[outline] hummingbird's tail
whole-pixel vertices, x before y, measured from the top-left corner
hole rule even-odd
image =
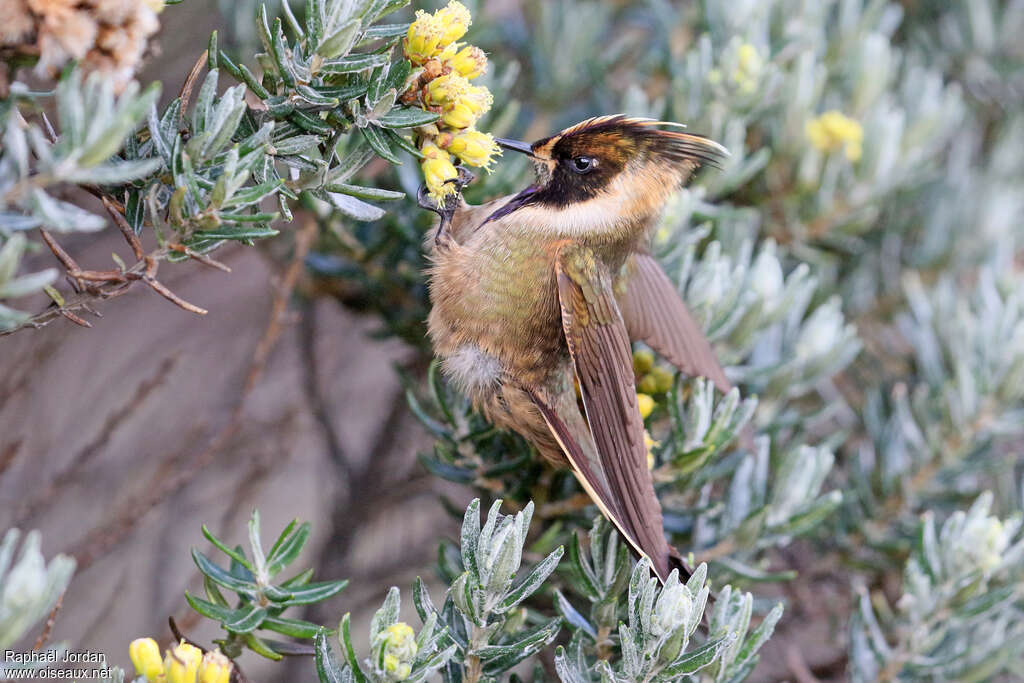
[[[680,555],[665,539],[661,509],[649,471],[644,467],[644,474],[648,483],[642,490],[629,489],[625,498],[611,494],[614,488],[608,480],[617,474],[605,472],[588,424],[576,405],[574,395],[557,401],[553,405],[542,399],[533,390],[528,392],[568,460],[579,482],[604,515],[614,524],[620,533],[638,554],[650,560],[654,571],[663,583],[674,568],[679,568],[681,579],[688,578],[692,572]]]

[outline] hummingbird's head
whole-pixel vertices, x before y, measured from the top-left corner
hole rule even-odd
[[[651,119],[615,115],[591,118],[549,137],[530,143],[501,139],[496,140],[504,148],[526,154],[533,160],[537,175],[536,183],[519,194],[501,213],[508,213],[530,206],[557,213],[560,224],[570,230],[603,230],[613,223],[642,221],[658,213],[671,193],[677,189],[702,165],[717,165],[729,152],[715,141],[663,127],[680,125]]]

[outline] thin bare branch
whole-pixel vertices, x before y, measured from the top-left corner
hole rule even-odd
[[[134,256],[136,260],[140,260],[144,258],[144,251],[138,237],[130,225],[122,214],[123,209],[119,210],[114,202],[110,197],[103,195],[101,200],[114,222],[120,230],[133,251]]]
[[[55,621],[62,607],[65,592],[61,592],[48,616],[43,629],[33,646],[33,650],[37,651],[41,649],[49,639]]]

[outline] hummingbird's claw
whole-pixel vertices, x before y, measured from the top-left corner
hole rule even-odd
[[[475,179],[475,175],[463,166],[458,166],[458,177],[450,179],[444,182],[455,184],[456,192],[438,201],[431,197],[425,184],[421,185],[417,193],[417,203],[422,208],[436,213],[441,217],[435,235],[435,244],[439,244],[443,236],[447,234],[447,229],[460,202],[462,189]]]
[[[426,184],[421,184],[417,193],[417,203],[419,207],[433,212],[440,213],[440,209],[436,201],[430,197]]]

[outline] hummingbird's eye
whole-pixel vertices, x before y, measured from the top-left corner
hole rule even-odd
[[[578,156],[571,159],[571,167],[576,173],[583,174],[587,173],[594,169],[597,164],[595,158],[587,156]]]

